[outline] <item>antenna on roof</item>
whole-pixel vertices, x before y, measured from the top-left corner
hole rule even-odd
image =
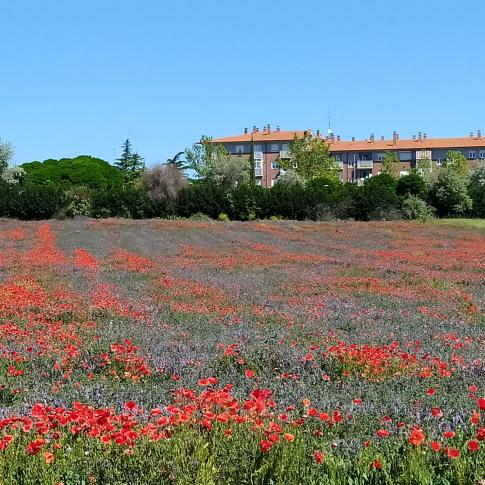
[[[326,116],[326,118],[328,121],[328,128],[327,133],[328,131],[328,136],[331,136],[333,132],[332,128],[331,127],[331,115],[329,111],[327,118]]]

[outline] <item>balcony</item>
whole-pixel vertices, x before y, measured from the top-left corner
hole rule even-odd
[[[372,169],[373,167],[373,161],[371,160],[357,160],[357,168],[360,169]]]
[[[261,151],[254,151],[254,159],[257,160],[262,160],[263,158],[263,152]]]
[[[278,159],[291,159],[291,156],[289,151],[281,151],[280,150]]]

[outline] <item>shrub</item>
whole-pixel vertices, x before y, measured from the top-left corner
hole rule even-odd
[[[366,180],[358,196],[356,203],[356,215],[358,219],[367,220],[387,220],[399,218],[399,213],[398,208],[399,198],[396,193],[397,181],[394,177],[386,173],[382,173]]]
[[[199,212],[204,214],[214,219],[222,212],[226,212],[227,202],[226,195],[226,191],[221,187],[208,180],[197,180],[180,190],[175,201],[175,210],[178,215],[184,217],[189,217],[193,214]]]
[[[91,214],[91,210],[92,206],[91,202],[92,192],[89,188],[80,186],[81,187],[74,187],[70,189],[65,192],[66,206],[65,212],[67,217],[71,217],[82,216],[89,217]]]
[[[9,193],[10,197],[7,210],[7,216],[26,220],[37,219],[49,219],[53,217],[62,206],[63,208],[65,200],[63,193],[59,186],[51,183],[44,185],[37,185],[26,183],[28,184],[17,186],[13,186]]]
[[[229,218],[227,214],[222,212],[223,213],[220,213],[217,219],[218,221],[225,222],[229,221]]]
[[[419,197],[415,195],[408,195],[403,202],[402,207],[402,211],[404,218],[409,220],[424,219],[429,218],[433,216],[433,208],[423,200]]]

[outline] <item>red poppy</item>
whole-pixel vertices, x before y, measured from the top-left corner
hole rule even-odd
[[[315,450],[313,455],[315,460],[318,464],[323,464],[324,460],[324,455],[321,451],[317,450]]]
[[[250,369],[247,369],[245,372],[245,376],[248,378],[253,378],[254,376],[254,371]]]
[[[456,433],[452,431],[448,431],[443,434],[443,436],[446,438],[451,438],[455,437]]]
[[[417,427],[413,427],[415,428],[412,428],[410,433],[409,440],[410,444],[417,446],[421,445],[425,439],[425,435],[422,429]]]
[[[479,408],[481,411],[485,411],[485,398],[480,398],[477,400]]]
[[[480,446],[479,442],[475,440],[470,440],[468,443],[468,447],[469,451],[470,451],[474,452],[479,450]]]
[[[285,436],[284,434],[285,439],[289,442],[293,442],[295,438],[293,434],[289,433],[285,433]]]
[[[389,430],[385,429],[380,429],[376,431],[376,433],[379,437],[384,438],[384,437],[388,437],[390,433]]]
[[[431,448],[434,450],[432,451],[439,452],[441,449],[441,443],[433,441],[432,443],[431,441]]]
[[[459,450],[449,447],[447,447],[446,450],[447,456],[453,459],[455,459],[459,457],[461,453],[460,452]]]
[[[441,418],[443,415],[443,413],[441,409],[437,407],[436,408],[432,408],[432,415],[437,418]]]
[[[43,453],[44,459],[46,464],[50,464],[53,460],[54,462],[54,454],[46,451],[46,452]]]
[[[434,388],[428,388],[426,392],[426,393],[428,396],[432,396],[435,395],[436,391]]]
[[[382,462],[378,459],[377,459],[372,462],[372,466],[371,467],[378,470],[382,469]]]

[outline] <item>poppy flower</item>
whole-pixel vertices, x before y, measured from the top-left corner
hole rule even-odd
[[[477,400],[479,408],[481,411],[485,411],[485,398],[480,398]]]
[[[447,447],[446,450],[447,456],[453,459],[455,459],[459,457],[461,453],[460,452],[459,450],[449,447]]]
[[[274,444],[270,441],[265,440],[261,440],[259,446],[261,450],[263,453],[267,453],[271,448],[273,445]]]
[[[428,388],[426,392],[426,393],[428,396],[432,396],[436,394],[436,390],[433,388]]]
[[[409,440],[410,444],[417,446],[421,445],[425,439],[425,435],[422,429],[420,428],[413,428],[410,433]]]
[[[432,408],[432,415],[437,418],[441,418],[443,415],[443,413],[441,409],[439,408]]]
[[[432,443],[431,441],[431,448],[434,450],[432,451],[439,452],[441,449],[441,443],[433,441]]]
[[[245,372],[245,376],[248,378],[253,378],[254,376],[254,371],[250,369],[247,369]]]
[[[46,464],[50,464],[53,460],[54,462],[54,454],[51,452],[47,452],[47,451],[43,453],[44,459]]]
[[[373,461],[371,467],[378,470],[382,469],[382,462],[378,459],[377,459]]]
[[[384,437],[388,437],[390,433],[389,430],[384,429],[380,429],[376,431],[376,433],[379,437],[384,438]]]
[[[455,437],[456,433],[452,431],[448,431],[443,434],[443,436],[446,438],[451,438]]]
[[[315,450],[313,455],[315,460],[318,464],[323,464],[324,460],[324,455],[321,451],[317,450]]]
[[[284,434],[285,439],[289,442],[293,442],[295,438],[293,434],[289,433],[285,433],[285,436]]]
[[[470,451],[474,452],[479,450],[480,446],[479,442],[475,440],[470,440],[468,443],[468,447],[469,451]]]

